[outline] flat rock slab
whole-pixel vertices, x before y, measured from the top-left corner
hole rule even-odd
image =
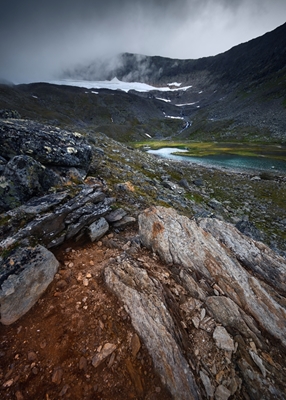
[[[241,309],[252,318],[271,335],[280,340],[286,348],[286,310],[284,301],[279,295],[285,295],[286,264],[284,259],[262,244],[244,236],[234,226],[215,219],[205,218],[197,222],[179,214],[174,209],[161,207],[151,207],[138,216],[139,228],[142,244],[156,252],[166,264],[177,264],[182,266],[186,272],[200,276],[207,281],[210,286],[216,285]]]
[[[28,311],[37,301],[47,288],[52,281],[58,269],[59,263],[52,253],[42,246],[39,245],[34,248],[17,248],[7,259],[0,261],[0,292],[1,322],[5,325],[9,325],[16,321]]]

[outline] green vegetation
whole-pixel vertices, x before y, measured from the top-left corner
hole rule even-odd
[[[278,144],[253,143],[217,142],[193,142],[187,141],[183,142],[169,141],[166,140],[162,141],[152,140],[149,141],[133,143],[134,148],[142,149],[149,147],[154,150],[166,147],[171,147],[188,150],[188,151],[184,153],[184,156],[200,157],[204,156],[224,154],[229,154],[242,156],[263,157],[286,161],[286,146]],[[182,155],[182,153],[176,153],[174,150],[174,154]]]

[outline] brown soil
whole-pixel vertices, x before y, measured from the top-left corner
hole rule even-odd
[[[103,278],[103,270],[110,260],[121,254],[125,247],[130,249],[130,240],[136,233],[131,230],[122,233],[109,235],[103,242],[93,243],[67,243],[54,252],[60,264],[58,273],[46,292],[34,307],[23,317],[11,326],[0,326],[0,398],[21,400],[88,399],[111,399],[122,400],[130,399],[167,400],[172,398],[154,370],[151,358],[133,328],[129,317],[121,303],[105,286]],[[114,344],[117,348],[96,367],[91,364],[96,354],[100,354],[106,344]],[[139,258],[142,250],[137,249]]]

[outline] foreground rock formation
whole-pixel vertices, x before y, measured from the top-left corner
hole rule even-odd
[[[164,169],[169,163],[144,163],[139,172],[131,168],[131,161],[140,156],[132,150],[122,165],[117,159],[123,147],[114,149],[115,142],[107,142],[102,134],[91,142],[105,148],[94,147],[91,162],[91,146],[83,135],[24,120],[17,119],[0,121],[0,293],[1,321],[3,325],[17,324],[40,298],[49,285],[55,287],[54,297],[58,299],[61,310],[69,309],[68,322],[81,312],[83,319],[78,347],[67,363],[55,371],[52,380],[53,384],[60,385],[64,376],[82,351],[81,338],[94,344],[94,330],[99,323],[100,332],[107,329],[108,335],[95,344],[87,345],[79,361],[80,369],[90,378],[94,369],[114,369],[116,375],[122,363],[119,356],[131,346],[132,356],[126,355],[127,374],[134,383],[137,397],[144,399],[144,372],[140,368],[140,344],[147,348],[164,386],[162,397],[169,391],[174,399],[188,400],[206,398],[221,400],[230,398],[241,399],[284,399],[286,390],[285,352],[286,342],[285,260],[261,242],[253,240],[260,235],[245,236],[231,224],[223,221],[223,216],[234,210],[205,195],[205,187],[201,189],[212,212],[197,205],[186,197],[193,189],[185,178],[174,184]],[[80,250],[75,268],[72,252],[65,252],[64,262],[59,263],[53,254],[63,245],[89,242],[88,257],[84,250]],[[180,215],[174,208],[152,207],[142,211],[153,198],[149,193],[157,195],[157,201],[182,206],[181,210],[193,209],[196,219]],[[96,299],[98,291],[105,293],[107,285],[115,294],[110,307],[108,319],[100,320],[107,313],[105,301],[99,307]],[[132,331],[133,342],[116,334],[118,327],[125,324],[128,313],[137,334]],[[103,178],[87,176],[92,162],[94,170],[99,167],[113,183],[111,190]],[[17,375],[12,370],[5,373],[4,391],[17,381]],[[77,332],[72,323],[65,322],[59,337]],[[154,174],[158,167],[162,180],[147,178],[142,171]],[[132,236],[126,238],[121,230],[133,223]],[[139,230],[134,226],[135,218],[128,215],[132,206],[135,211],[132,215],[138,217]],[[183,174],[181,166],[175,165],[174,169],[181,179]],[[25,361],[20,360],[23,365],[23,381],[27,380]],[[60,393],[72,391],[66,382]],[[194,186],[205,185],[203,180],[194,180]],[[60,346],[55,352],[57,357],[62,354]],[[158,393],[153,386],[148,393]],[[149,398],[161,400],[160,394]],[[113,181],[115,173],[120,175],[117,181]],[[275,187],[286,182],[275,181]],[[88,385],[87,391],[92,394],[92,388]],[[113,330],[115,315],[117,328]],[[102,261],[97,265],[95,256]],[[95,321],[93,309],[99,319]],[[12,360],[16,356],[11,349]],[[61,324],[59,315],[56,323]],[[84,264],[80,257],[86,257]]]
[[[206,398],[227,399],[232,396],[236,398],[245,398],[247,392],[251,399],[283,399],[285,392],[285,370],[283,366],[283,355],[285,351],[286,323],[285,282],[286,264],[284,260],[264,245],[244,236],[235,227],[215,219],[202,219],[197,222],[178,214],[175,210],[161,207],[152,207],[139,216],[139,231],[142,244],[160,256],[165,265],[164,273],[159,276],[148,274],[148,268],[133,260],[125,258],[106,268],[105,277],[107,284],[122,300],[132,319],[132,323],[146,344],[163,379],[175,399],[187,399]],[[194,342],[196,337],[203,338],[197,350]],[[215,359],[209,359],[207,353],[215,355]],[[202,389],[195,383],[197,378]]]

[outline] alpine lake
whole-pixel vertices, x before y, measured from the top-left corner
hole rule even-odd
[[[168,142],[164,141],[158,142],[150,142],[137,144],[136,147],[162,158],[178,160],[192,163],[204,166],[243,171],[272,172],[280,174],[286,174],[286,145],[276,144],[253,144],[204,142],[200,143],[190,143]]]

